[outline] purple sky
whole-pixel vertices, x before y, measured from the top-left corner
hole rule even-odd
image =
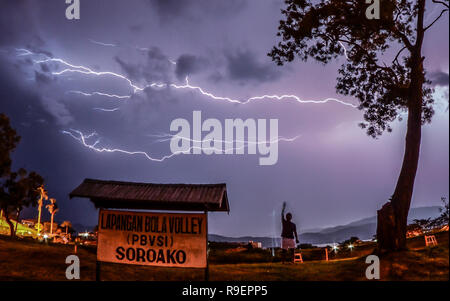
[[[96,225],[97,213],[88,200],[68,199],[68,193],[86,178],[163,183],[227,183],[231,214],[215,213],[210,215],[210,232],[232,236],[279,234],[279,225],[273,221],[274,209],[277,223],[282,201],[286,201],[300,229],[337,225],[373,215],[392,194],[401,163],[404,144],[405,122],[393,123],[394,132],[374,140],[356,125],[362,120],[362,111],[334,102],[319,104],[304,104],[291,100],[276,101],[267,99],[243,105],[212,99],[194,91],[160,88],[134,93],[127,81],[113,76],[73,73],[51,74],[68,68],[59,62],[35,63],[46,58],[59,58],[74,65],[81,65],[95,71],[108,71],[125,76],[140,87],[153,82],[183,84],[187,75],[190,83],[218,96],[242,99],[265,94],[294,94],[303,99],[322,100],[330,97],[357,104],[356,99],[341,97],[335,93],[337,70],[346,57],[325,66],[314,62],[295,62],[279,68],[266,54],[278,42],[276,33],[283,1],[231,0],[153,1],[81,0],[81,20],[66,21],[64,0],[20,1],[0,0],[0,111],[7,113],[22,139],[14,155],[14,165],[36,171],[45,177],[49,194],[58,200],[60,209],[55,219],[90,225]],[[201,110],[204,118],[279,118],[279,136],[302,136],[293,142],[280,142],[278,164],[271,166],[258,166],[258,156],[246,155],[181,155],[162,162],[153,162],[140,155],[95,152],[61,131],[75,129],[87,134],[96,131],[100,147],[117,148],[133,151],[144,151],[159,158],[170,153],[169,142],[157,143],[152,135],[169,132],[171,120],[181,117],[191,119],[193,110]],[[436,111],[432,124],[424,127],[421,157],[412,207],[440,205],[440,197],[449,195],[449,120],[448,107],[449,23],[446,15],[427,35],[424,50],[426,68],[435,87]],[[69,91],[100,92],[132,97],[120,99],[99,95],[84,96]],[[430,9],[427,22],[441,11]],[[118,109],[113,112],[105,112],[93,108]]]

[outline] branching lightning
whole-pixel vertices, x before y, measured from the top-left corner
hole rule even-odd
[[[130,155],[139,155],[144,157],[151,161],[162,162],[175,156],[182,154],[190,154],[192,150],[196,149],[205,150],[211,150],[217,153],[222,154],[226,153],[230,151],[235,151],[247,147],[247,145],[240,147],[233,147],[224,149],[220,149],[212,147],[199,147],[193,146],[188,149],[184,151],[173,152],[173,153],[169,155],[165,155],[161,157],[155,157],[151,156],[148,152],[142,151],[129,151],[122,149],[114,148],[98,147],[100,140],[96,132],[86,135],[80,131],[75,129],[71,129],[69,130],[63,130],[62,133],[69,136],[78,141],[85,147],[91,150],[101,153],[120,153]],[[291,142],[296,140],[301,136],[297,136],[292,138],[283,138],[281,137],[278,139],[270,141],[261,141],[256,143],[270,143],[287,142]],[[91,144],[87,141],[97,136],[97,139]],[[230,143],[239,141],[233,140],[235,141],[224,141]],[[189,139],[191,142],[196,140]],[[176,137],[173,135],[165,135],[170,136]]]
[[[120,109],[118,107],[110,109],[104,108],[103,108],[96,107],[92,109],[94,110],[106,112],[114,112]]]
[[[321,100],[305,100],[295,95],[288,94],[280,95],[269,95],[255,96],[245,99],[241,99],[224,96],[219,96],[204,89],[204,88],[190,84],[188,78],[186,78],[185,84],[167,83],[161,83],[155,82],[142,85],[136,83],[128,77],[119,73],[108,71],[95,71],[88,67],[81,65],[75,65],[60,58],[48,57],[40,53],[40,59],[33,60],[34,64],[57,63],[65,68],[51,73],[56,76],[61,76],[68,73],[75,73],[101,77],[105,76],[112,77],[126,82],[133,92],[129,95],[121,95],[97,91],[91,92],[86,92],[74,90],[66,92],[77,94],[88,97],[96,96],[100,96],[122,100],[131,98],[136,93],[141,92],[148,88],[158,89],[159,88],[170,88],[178,90],[191,90],[211,100],[240,104],[244,105],[256,101],[265,99],[278,101],[290,99],[303,104],[324,104],[330,102],[334,102],[357,109],[356,105],[334,98],[328,98]],[[280,137],[271,141],[241,141],[237,140],[231,141],[221,140],[216,142],[229,144],[240,143],[242,147],[234,147],[227,149],[219,149],[212,147],[200,147],[192,146],[188,150],[176,152],[160,157],[154,157],[150,153],[143,151],[130,151],[118,148],[112,148],[100,146],[100,138],[96,132],[86,135],[78,130],[72,129],[62,131],[63,134],[67,135],[81,143],[85,147],[91,150],[101,153],[118,153],[142,156],[151,161],[161,162],[180,154],[189,154],[193,150],[197,149],[206,150],[211,150],[217,153],[226,153],[247,147],[251,144],[257,144],[285,142],[293,142],[301,136],[297,136],[290,138]],[[163,142],[175,138],[183,139],[192,142],[208,142],[208,140],[198,141],[178,136],[167,134],[163,134],[157,142]],[[19,56],[38,55],[26,49],[16,49]],[[115,112],[120,108],[105,108],[95,107],[94,110],[105,112]],[[114,44],[107,44],[91,40],[92,43],[113,47]],[[173,65],[177,63],[170,60]],[[97,139],[91,143],[93,138]]]
[[[90,42],[94,44],[101,45],[99,46],[113,47],[117,47],[117,45],[115,44],[109,43],[105,43],[90,39],[89,40]]]
[[[17,54],[17,56],[23,56],[30,55],[34,54],[30,51],[26,49],[20,48],[21,49],[16,49],[16,51],[20,53]]]
[[[329,98],[322,100],[304,100],[299,97],[295,95],[267,95],[257,96],[251,97],[245,100],[243,100],[227,97],[217,96],[209,92],[203,90],[203,88],[189,84],[188,78],[186,78],[186,85],[181,85],[171,84],[170,86],[177,89],[189,89],[198,91],[201,94],[210,98],[214,100],[222,100],[227,101],[232,103],[247,104],[251,102],[256,100],[271,99],[279,100],[288,99],[292,99],[300,103],[306,103],[323,104],[332,101],[348,106],[355,108],[357,107],[356,105],[349,103],[343,101],[335,98]]]
[[[67,92],[67,93],[71,93],[78,94],[85,96],[92,96],[96,95],[103,96],[111,98],[126,99],[128,99],[132,97],[129,95],[121,95],[111,94],[100,92],[95,92],[89,93],[80,91],[72,90]]]
[[[200,86],[195,86],[190,84],[187,77],[184,85],[180,85],[173,83],[151,83],[143,86],[139,86],[126,76],[118,73],[107,71],[95,71],[87,67],[74,65],[62,59],[56,58],[47,58],[42,60],[35,60],[36,65],[49,62],[56,62],[68,67],[60,71],[52,72],[53,75],[62,75],[66,73],[79,73],[87,75],[102,76],[111,76],[126,81],[134,93],[140,92],[148,88],[161,88],[170,87],[176,89],[187,89],[196,91],[202,95],[213,100],[228,101],[226,102],[241,104],[247,104],[254,101],[266,99],[277,100],[291,99],[299,103],[306,104],[310,103],[315,104],[324,104],[330,102],[334,102],[357,109],[357,105],[334,98],[328,98],[321,100],[304,100],[297,96],[292,94],[276,95],[270,95],[254,96],[244,100],[223,96],[218,96],[210,92],[206,91]],[[81,94],[86,96],[99,95],[107,96],[106,93],[99,92],[89,93],[78,91]],[[121,96],[121,98],[130,98],[131,94],[126,96]]]
[[[340,41],[338,41],[338,42],[343,49],[344,50],[344,54],[347,60],[349,59],[347,52],[347,50],[344,44]]]
[[[279,137],[279,138],[267,141],[255,141],[237,140],[233,140],[209,139],[197,140],[188,138],[178,135],[167,134],[163,134],[161,135],[150,135],[155,137],[159,137],[161,138],[156,141],[159,142],[164,142],[169,141],[173,138],[175,138],[186,141],[199,143],[208,142],[214,141],[227,144],[238,143],[244,143],[244,145],[246,145],[255,144],[255,145],[272,143],[287,142],[292,142],[296,140],[302,136],[298,135],[291,138]]]

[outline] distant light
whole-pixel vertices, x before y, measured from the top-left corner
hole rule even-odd
[[[47,233],[46,235],[45,233],[43,236],[44,239],[47,239],[48,237]]]
[[[333,251],[334,249],[335,251],[339,249],[338,246],[334,245],[333,247]]]
[[[348,248],[353,249],[354,247],[351,243],[348,247]]]

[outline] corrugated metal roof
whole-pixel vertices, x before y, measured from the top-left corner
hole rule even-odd
[[[70,193],[70,198],[75,197],[90,198],[96,207],[100,208],[145,209],[164,210],[225,211],[229,211],[229,207],[227,195],[226,184],[165,184],[143,183],[98,180],[92,179],[85,179],[79,186]]]

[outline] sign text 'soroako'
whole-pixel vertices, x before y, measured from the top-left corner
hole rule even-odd
[[[205,214],[159,213],[136,212],[109,210],[101,210],[99,216],[99,227],[97,259],[100,261],[144,265],[179,267],[191,267],[202,268],[206,267],[206,247],[207,239]]]

